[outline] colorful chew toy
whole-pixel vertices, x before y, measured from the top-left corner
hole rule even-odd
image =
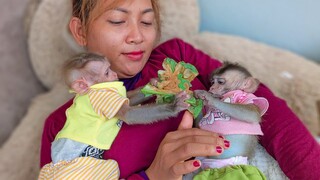
[[[197,69],[192,65],[188,63],[182,62],[184,61],[177,62],[170,58],[166,58],[163,62],[162,66],[164,70],[158,70],[158,82],[156,86],[152,85],[149,83],[142,88],[141,92],[146,96],[156,95],[157,99],[156,100],[157,103],[171,103],[174,99],[174,95],[182,91],[185,91],[192,97],[185,102],[190,104],[189,110],[193,115],[195,119],[198,116],[202,109],[203,105],[203,101],[200,99],[196,99],[193,95],[192,91],[190,89],[191,85],[191,81],[198,75]]]

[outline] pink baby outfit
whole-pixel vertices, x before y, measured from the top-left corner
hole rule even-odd
[[[229,116],[229,115],[225,114],[218,109],[212,108],[207,107],[206,110],[207,114],[203,117],[199,123],[200,128],[203,129],[225,135],[232,134],[244,134],[259,135],[263,135],[261,128],[259,123],[250,123],[238,120]],[[223,95],[221,101],[234,104],[253,104],[257,106],[260,110],[261,116],[266,112],[269,106],[268,101],[264,98],[260,97],[256,97],[253,93],[247,93],[240,90],[234,90],[236,91],[231,91]]]

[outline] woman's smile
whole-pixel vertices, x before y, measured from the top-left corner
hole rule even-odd
[[[138,61],[142,59],[144,54],[144,51],[138,50],[140,51],[134,51],[123,53],[121,53],[129,59],[133,61]]]

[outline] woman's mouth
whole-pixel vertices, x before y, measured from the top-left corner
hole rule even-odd
[[[133,51],[131,52],[123,53],[123,55],[124,55],[129,59],[135,61],[141,60],[143,56],[143,53],[145,52],[141,51]]]

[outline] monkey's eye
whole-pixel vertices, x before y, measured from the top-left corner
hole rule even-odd
[[[223,78],[215,77],[217,78],[213,78],[211,81],[212,86],[213,84],[218,83],[220,85],[224,85],[226,82],[227,81]]]
[[[223,85],[224,85],[226,81],[224,80],[226,79],[221,78],[217,78],[217,80],[218,84]]]
[[[105,74],[107,77],[109,73],[109,69],[107,69],[105,73]]]

